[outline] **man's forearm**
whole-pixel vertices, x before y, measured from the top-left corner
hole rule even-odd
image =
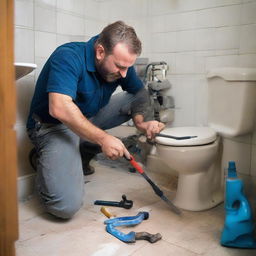
[[[97,144],[102,145],[102,142],[107,133],[94,125],[85,117],[77,106],[73,103],[72,99],[68,96],[55,93],[49,93],[49,106],[50,106],[49,110],[51,115],[66,125],[74,132],[79,136],[84,139],[86,139]]]

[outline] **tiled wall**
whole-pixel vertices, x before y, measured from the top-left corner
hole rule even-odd
[[[129,0],[125,1],[113,0],[16,0],[15,47],[16,61],[32,62],[38,65],[36,72],[20,80],[17,84],[19,109],[16,126],[19,140],[20,176],[32,170],[24,159],[30,146],[25,134],[25,121],[28,108],[28,104],[36,78],[47,58],[58,45],[70,41],[83,41],[99,32],[107,23],[121,19],[134,26],[143,44],[143,57],[149,57],[153,61],[164,60],[169,64],[170,68],[168,77],[172,84],[172,88],[168,93],[175,97],[175,117],[174,126],[191,125],[207,125],[207,82],[205,78],[206,71],[215,67],[227,66],[256,67],[256,0],[179,0],[175,1],[169,0]],[[256,129],[253,136],[247,136],[230,141],[230,147],[235,144],[237,149],[240,153],[238,168],[248,182],[256,182]]]

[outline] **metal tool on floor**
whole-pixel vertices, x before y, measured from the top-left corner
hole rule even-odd
[[[126,196],[127,195],[122,195],[122,200],[119,202],[113,201],[109,201],[97,200],[93,203],[96,205],[100,205],[109,206],[119,207],[123,208],[128,209],[132,208],[133,204],[133,201],[132,200],[128,200]]]
[[[159,133],[155,134],[156,138],[158,135],[158,137],[162,137],[169,138],[177,140],[185,140],[199,137],[197,136],[182,136],[180,137],[169,135]]]
[[[149,213],[147,212],[140,212],[135,216],[121,217],[109,219],[104,222],[105,225],[106,223],[106,231],[120,240],[127,243],[133,243],[137,241],[135,240],[146,240],[150,242],[150,243],[154,243],[161,239],[162,237],[160,233],[155,234],[151,234],[147,232],[136,232],[132,231],[127,234],[124,233],[116,229],[115,227],[126,226],[132,226],[136,225],[149,218]]]
[[[136,170],[144,177],[151,186],[157,195],[170,206],[173,212],[179,215],[181,215],[181,210],[176,207],[164,194],[160,189],[147,175],[138,163],[137,163],[132,155],[130,155],[130,159],[128,159],[125,157]]]

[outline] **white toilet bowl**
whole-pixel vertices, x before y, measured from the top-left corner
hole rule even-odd
[[[168,128],[161,132],[163,134],[177,137],[190,136],[196,136],[196,138],[181,140],[160,137],[156,137],[156,156],[172,169],[178,173],[178,183],[176,196],[173,202],[177,206],[185,210],[198,211],[211,208],[223,201],[223,195],[220,184],[221,184],[221,178],[218,153],[219,151],[219,139],[214,130],[208,127],[177,127],[175,128]]]

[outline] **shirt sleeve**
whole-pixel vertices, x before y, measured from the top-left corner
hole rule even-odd
[[[52,56],[50,62],[50,68],[48,80],[47,85],[47,92],[55,92],[67,95],[74,99],[76,98],[77,86],[81,72],[81,65],[79,65],[79,58],[76,53],[71,50],[67,49],[61,49]]]
[[[136,94],[138,91],[144,87],[142,82],[140,78],[137,75],[135,71],[134,67],[130,67],[127,72],[127,74],[125,78],[120,79],[120,84],[123,90],[128,92],[132,94]]]

